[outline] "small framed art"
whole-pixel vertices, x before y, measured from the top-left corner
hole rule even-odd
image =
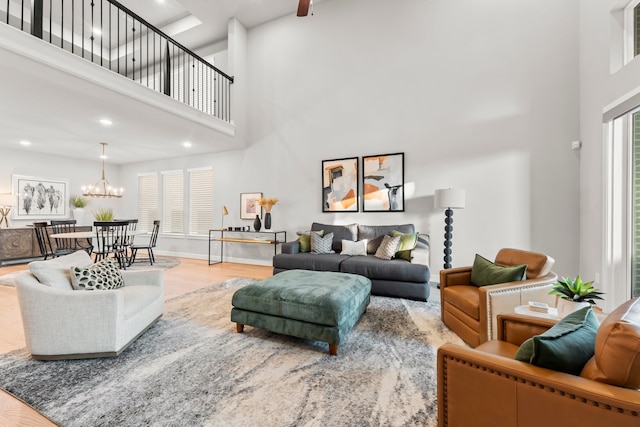
[[[363,212],[404,212],[404,153],[394,153],[392,154],[376,155],[363,157]]]
[[[262,196],[262,192],[256,192],[252,193],[240,193],[240,218],[248,220],[254,219],[257,214],[261,219],[262,215],[262,209],[257,202]]]
[[[322,161],[322,206],[323,212],[359,212],[359,207],[358,160],[357,156],[352,158],[326,160]]]

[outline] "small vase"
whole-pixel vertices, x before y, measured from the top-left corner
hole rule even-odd
[[[256,215],[254,222],[254,230],[256,231],[260,231],[261,227],[261,221],[258,215]]]
[[[569,314],[582,308],[590,305],[590,302],[578,302],[567,300],[562,298],[558,298],[557,305],[558,317],[563,318]]]
[[[265,215],[265,228],[266,230],[270,230],[271,228],[271,216],[270,212],[266,212]]]

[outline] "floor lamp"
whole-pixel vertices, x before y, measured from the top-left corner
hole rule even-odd
[[[0,197],[0,228],[2,228],[4,222],[5,228],[10,228],[9,219],[9,214],[11,210],[12,206],[17,205],[17,197],[13,195],[9,194],[2,194]]]
[[[223,231],[225,230],[224,225],[224,217],[229,214],[227,207],[224,205],[223,204],[222,211],[221,229]]]
[[[451,269],[452,253],[453,209],[463,209],[465,206],[465,190],[447,188],[449,189],[440,189],[435,191],[435,209],[445,209],[445,232],[444,236],[445,240],[444,245],[444,269]]]

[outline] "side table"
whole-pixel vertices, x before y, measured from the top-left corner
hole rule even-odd
[[[208,261],[209,265],[217,264],[223,262],[224,244],[227,243],[264,244],[273,245],[275,256],[277,253],[277,245],[286,242],[286,231],[234,231],[226,229],[211,229],[209,232],[208,255]],[[220,261],[211,262],[211,241],[216,241],[220,242]],[[220,234],[216,238],[216,233]],[[225,232],[227,235],[225,238]]]

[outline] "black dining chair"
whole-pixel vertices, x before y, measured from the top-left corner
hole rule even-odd
[[[118,262],[121,269],[126,269],[127,264],[126,249],[128,221],[95,221],[94,225],[96,236],[96,241],[94,246],[95,262],[97,262],[108,257],[112,254]]]
[[[92,240],[91,238],[84,239],[70,238],[58,238],[54,237],[54,241],[57,248],[61,251],[66,251],[69,253],[79,250],[84,250],[91,255],[93,249]],[[50,220],[51,224],[52,234],[56,234],[76,232],[76,220]]]
[[[124,250],[127,258],[127,264],[130,265],[130,254],[131,256],[130,249],[131,245],[133,245],[136,232],[138,224],[138,219],[114,219],[114,221],[123,222],[128,222],[127,231],[127,238],[125,244]]]
[[[153,222],[153,227],[150,239],[149,239],[148,243],[142,244],[137,244],[134,242],[130,247],[131,251],[131,255],[129,259],[129,266],[135,262],[138,250],[146,250],[148,253],[148,258],[142,260],[148,260],[152,266],[155,261],[155,257],[153,252],[153,248],[155,248],[159,231],[160,223],[159,219]]]
[[[41,255],[43,256],[45,260],[51,257],[55,257],[57,256],[54,251],[49,237],[48,225],[47,222],[34,222],[33,225]]]

